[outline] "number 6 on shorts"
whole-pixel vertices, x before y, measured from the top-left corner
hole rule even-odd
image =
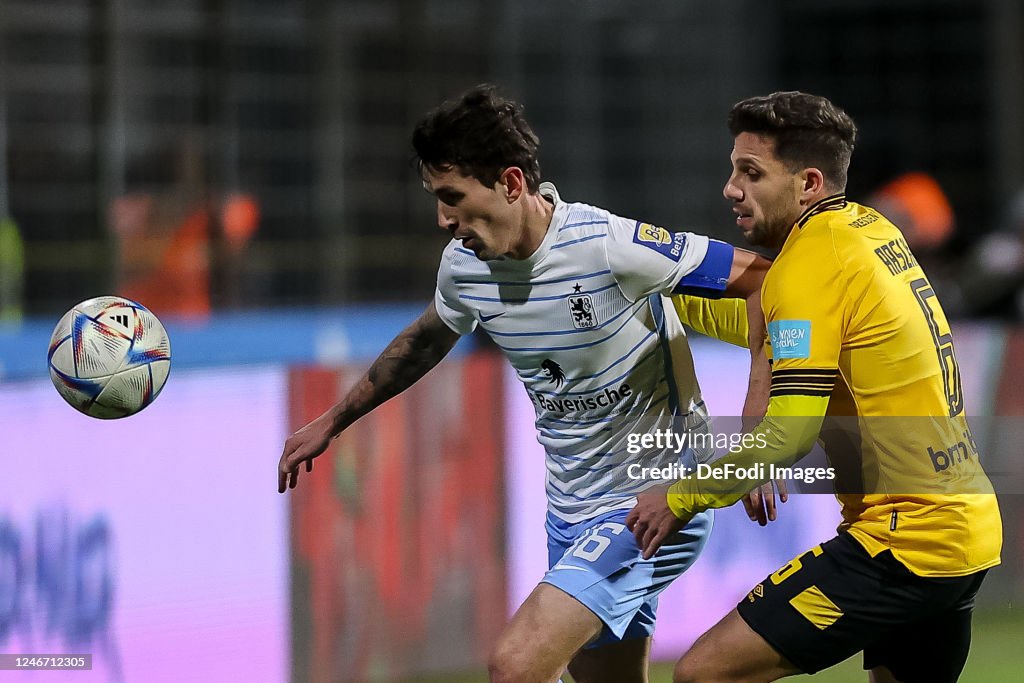
[[[627,528],[622,524],[608,522],[595,527],[592,532],[583,537],[573,550],[572,555],[590,562],[595,562],[611,544],[611,538],[601,535],[601,531],[608,530],[616,536],[622,533]]]

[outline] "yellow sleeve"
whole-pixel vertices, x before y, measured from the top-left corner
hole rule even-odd
[[[748,322],[746,312],[746,300],[737,298],[712,299],[688,295],[673,295],[672,301],[682,323],[699,333],[745,348],[749,347],[748,338]]]
[[[818,234],[801,235],[801,249],[776,262],[766,279],[762,295],[773,359],[770,397],[766,416],[744,441],[743,448],[712,463],[713,467],[722,467],[723,478],[699,477],[699,472],[677,482],[669,490],[669,506],[678,517],[687,517],[709,508],[731,505],[756,486],[770,479],[771,465],[788,466],[809,452],[817,439],[838,374],[839,357],[848,323],[848,308],[842,268],[830,234],[823,230]],[[763,477],[751,478],[735,476],[735,468],[742,468],[747,473],[758,464],[762,465]],[[734,466],[731,475],[724,465]]]
[[[843,268],[826,225],[819,234],[801,235],[792,253],[770,270],[763,289],[762,302],[773,359],[773,395],[787,395],[779,392],[798,393],[804,384],[796,380],[807,379],[814,385],[814,376],[836,373],[843,341],[850,325],[850,303],[847,293],[848,285]],[[790,382],[777,382],[776,376],[792,377]],[[814,391],[809,395],[820,395],[820,391]]]
[[[771,397],[765,417],[754,430],[745,436],[742,448],[710,464],[721,476],[713,476],[699,470],[678,481],[670,487],[668,494],[668,506],[678,518],[686,519],[706,509],[726,507],[734,503],[750,490],[771,479],[771,465],[788,467],[811,450],[817,440],[828,404],[828,397],[788,395]],[[759,472],[762,476],[740,478],[734,475],[739,468],[747,473]],[[760,464],[761,470],[753,469]]]

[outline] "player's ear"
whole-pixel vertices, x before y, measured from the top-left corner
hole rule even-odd
[[[500,185],[508,203],[513,203],[519,199],[526,191],[526,184],[525,177],[522,170],[518,167],[513,166],[504,170],[499,179]]]
[[[824,189],[825,181],[823,173],[817,168],[810,167],[803,170],[801,174],[802,187],[801,190],[801,197],[807,205],[818,200]]]

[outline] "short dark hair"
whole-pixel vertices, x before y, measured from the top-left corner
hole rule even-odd
[[[744,132],[765,136],[775,141],[775,155],[792,171],[814,166],[822,171],[827,185],[839,190],[845,190],[849,165],[856,139],[857,130],[852,118],[826,98],[797,91],[787,91],[743,100],[733,105],[728,118],[729,129],[734,137]]]
[[[425,167],[437,171],[457,167],[463,174],[473,177],[489,188],[495,185],[506,168],[516,166],[523,171],[530,192],[538,191],[540,183],[540,167],[537,155],[539,140],[525,119],[521,105],[500,95],[494,85],[483,84],[466,91],[458,100],[446,102],[422,118],[415,127],[412,138],[418,168],[422,174]]]

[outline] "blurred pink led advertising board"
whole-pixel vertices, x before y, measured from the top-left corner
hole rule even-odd
[[[0,385],[0,454],[5,472],[0,479],[0,653],[92,654],[92,671],[2,671],[3,680],[88,681],[287,680],[288,670],[287,500],[275,493],[277,452],[285,436],[286,371],[274,368],[179,372],[150,411],[110,423],[85,417],[64,404],[46,379]]]

